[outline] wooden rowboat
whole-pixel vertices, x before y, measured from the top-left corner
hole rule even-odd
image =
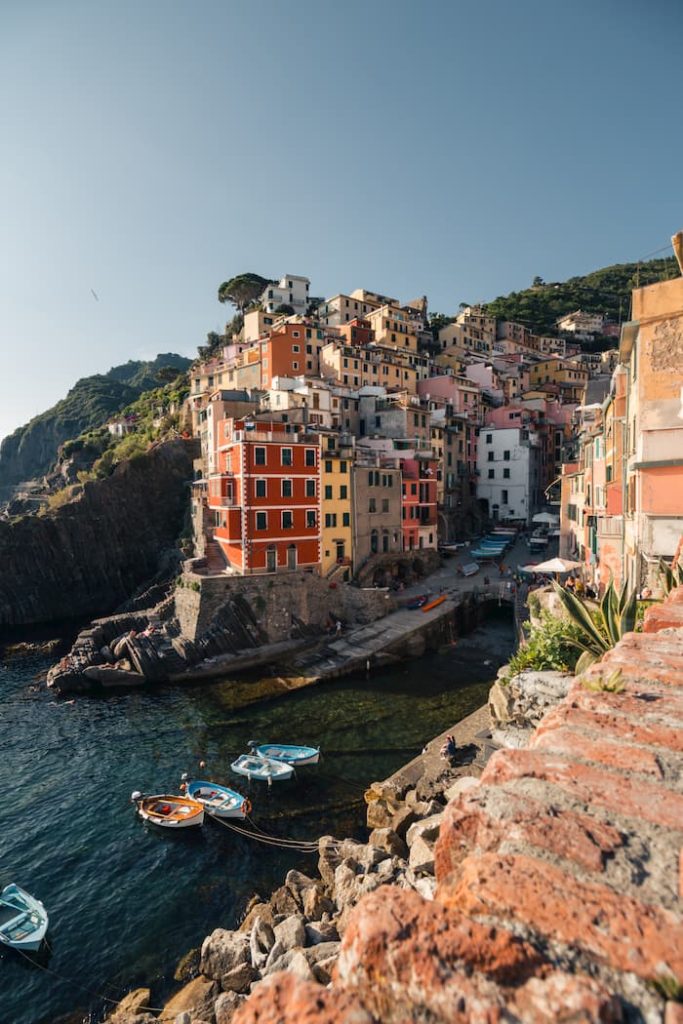
[[[48,916],[43,903],[15,884],[5,886],[0,895],[0,943],[21,951],[35,951],[40,948],[48,927]]]
[[[164,794],[148,796],[135,792],[131,798],[136,805],[137,811],[143,820],[160,827],[173,831],[202,825],[204,818],[204,807],[198,801],[185,796]]]

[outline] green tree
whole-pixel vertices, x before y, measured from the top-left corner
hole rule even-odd
[[[265,288],[271,281],[254,273],[244,273],[222,283],[218,290],[218,300],[222,303],[228,302],[235,306],[240,313],[244,313],[247,308],[259,298]]]

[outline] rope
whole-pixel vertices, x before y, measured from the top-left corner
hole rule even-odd
[[[18,948],[14,950],[27,960],[29,963],[61,981],[73,986],[93,997],[115,1006],[119,1006],[125,1000],[121,999],[114,999],[81,984],[73,979],[59,973],[50,968],[29,956],[22,950]],[[141,1006],[138,1010],[159,1013],[163,1013],[164,1008],[147,1006]]]
[[[248,819],[256,831],[246,829],[224,819],[215,816],[207,811],[212,819],[230,830],[244,837],[253,839],[268,845],[299,852],[312,854],[318,852],[319,846],[318,841],[301,841],[268,835],[256,826],[252,819]]]

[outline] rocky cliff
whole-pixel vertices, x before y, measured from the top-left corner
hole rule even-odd
[[[182,527],[189,500],[188,482],[192,477],[192,460],[197,455],[195,442],[177,440],[158,445],[143,456],[121,464],[108,479],[87,483],[74,501],[39,516],[29,516],[11,524],[0,521],[0,628],[104,614],[126,599],[137,586],[156,573],[161,552],[174,545]]]

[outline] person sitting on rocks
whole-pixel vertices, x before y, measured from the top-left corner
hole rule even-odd
[[[443,759],[451,763],[457,752],[457,745],[453,735],[448,735],[441,749],[440,754]]]

